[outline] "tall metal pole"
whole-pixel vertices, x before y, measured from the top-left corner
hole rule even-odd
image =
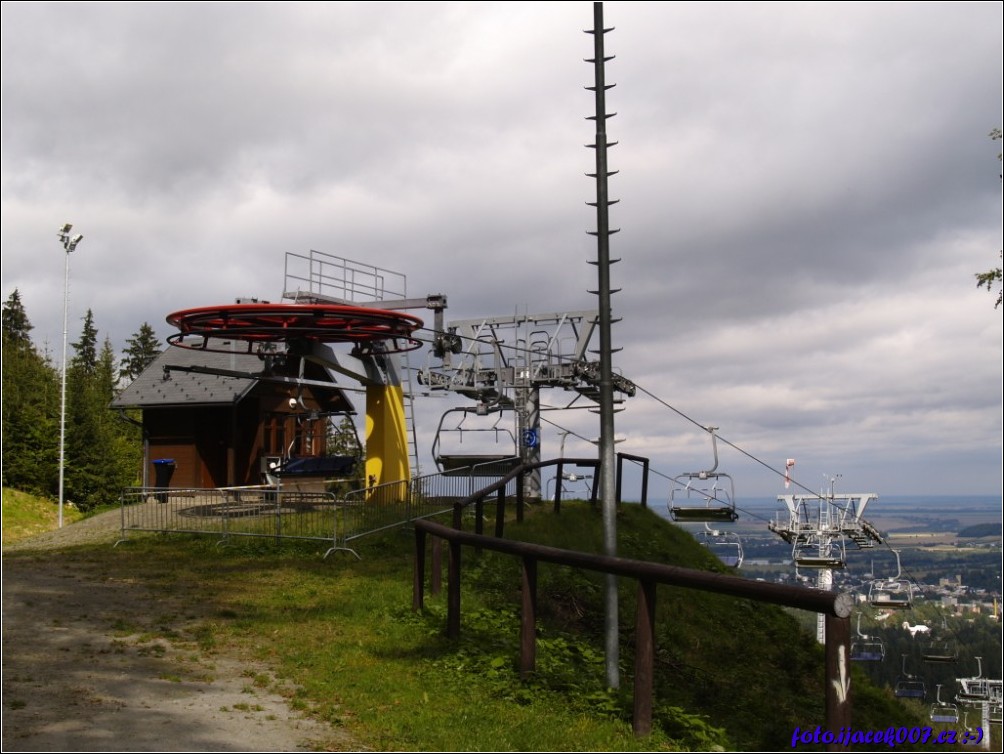
[[[58,518],[58,527],[62,529],[64,517],[65,439],[66,407],[67,355],[68,327],[68,301],[69,263],[70,253],[73,252],[83,237],[83,235],[69,236],[73,224],[65,223],[57,234],[65,253],[62,349],[61,392],[59,458]]]
[[[609,205],[615,203],[608,200],[607,179],[612,173],[607,170],[607,147],[606,123],[607,117],[604,92],[613,86],[605,84],[605,63],[608,59],[604,53],[604,35],[611,30],[603,27],[603,2],[594,2],[594,26],[590,32],[594,37],[594,57],[588,61],[594,64],[595,84],[587,89],[594,90],[596,135],[594,144],[596,165],[596,202],[590,204],[596,207],[598,257],[595,263],[598,269],[598,290],[593,292],[599,296],[600,378],[599,386],[600,422],[600,459],[601,499],[604,533],[604,553],[614,557],[617,552],[616,509],[615,449],[611,327],[612,321],[611,304],[609,236],[616,231],[609,228]],[[609,688],[619,688],[619,642],[617,578],[611,574],[606,577],[605,618],[606,677]]]

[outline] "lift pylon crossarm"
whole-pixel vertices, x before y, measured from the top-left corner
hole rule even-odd
[[[978,670],[976,677],[964,678],[957,678],[956,681],[960,686],[955,698],[960,703],[971,706],[987,705],[996,709],[997,715],[1001,712],[1000,708],[1004,699],[1004,684],[1001,679],[992,679],[983,677],[982,670],[982,658],[977,656]]]
[[[816,589],[829,590],[833,582],[832,570],[845,568],[847,563],[847,540],[859,548],[873,546],[872,528],[861,518],[869,501],[877,497],[873,493],[835,495],[831,478],[829,494],[810,495],[792,494],[778,495],[778,501],[785,506],[768,525],[768,529],[776,534],[792,547],[792,559],[797,576],[805,578],[800,572],[804,569],[814,572]],[[855,659],[859,661],[878,661],[876,648],[873,644],[869,651],[860,646]],[[825,627],[821,621],[817,621],[817,639],[822,643],[825,638]],[[790,460],[786,468],[790,469],[794,462]]]
[[[787,522],[783,523],[776,520],[770,520],[767,525],[769,530],[777,535],[785,541],[789,545],[794,543],[794,536]]]

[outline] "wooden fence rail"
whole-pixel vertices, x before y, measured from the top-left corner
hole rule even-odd
[[[520,672],[525,677],[535,669],[536,583],[538,562],[546,562],[632,578],[639,582],[635,630],[635,654],[633,728],[637,736],[646,735],[651,731],[652,713],[656,584],[662,584],[713,592],[821,613],[826,616],[826,726],[833,731],[850,725],[849,620],[853,605],[852,595],[747,580],[738,577],[655,563],[561,549],[466,532],[427,520],[415,521],[416,551],[413,590],[413,610],[420,611],[424,606],[426,537],[431,536],[449,543],[447,635],[454,639],[460,634],[461,546],[466,545],[520,557],[522,561],[522,591]]]

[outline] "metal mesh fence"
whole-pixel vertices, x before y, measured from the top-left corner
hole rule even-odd
[[[145,531],[247,536],[295,538],[328,541],[337,547],[338,537],[335,495],[322,492],[285,491],[262,487],[236,487],[201,489],[157,488],[128,488],[123,492],[121,509],[123,537],[130,531]]]
[[[483,470],[474,470],[465,477],[452,470],[450,475],[435,474],[371,488],[340,493],[291,490],[266,486],[215,488],[126,488],[121,497],[122,535],[125,539],[130,531],[216,535],[222,538],[233,536],[266,537],[324,541],[330,543],[330,550],[348,549],[348,543],[365,535],[404,525],[416,519],[452,513],[454,504],[502,478],[485,476]],[[515,494],[517,479],[507,484],[506,495]]]

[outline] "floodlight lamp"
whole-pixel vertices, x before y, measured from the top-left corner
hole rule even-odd
[[[58,235],[64,235],[68,234],[73,227],[71,223],[65,223],[61,228]]]

